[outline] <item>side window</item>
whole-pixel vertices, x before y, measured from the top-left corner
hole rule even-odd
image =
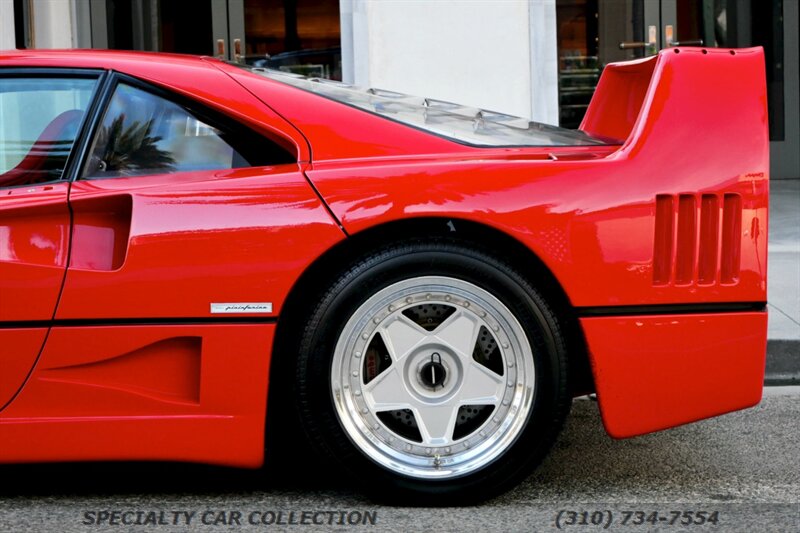
[[[0,78],[0,187],[6,187],[37,184],[61,179],[70,153],[96,84],[96,79],[74,78],[8,76]]]
[[[226,169],[286,163],[296,161],[290,154],[270,141],[242,128],[226,128],[216,127],[201,119],[188,109],[152,93],[124,83],[118,83],[92,144],[91,154],[83,173],[83,178],[103,178],[204,170]]]

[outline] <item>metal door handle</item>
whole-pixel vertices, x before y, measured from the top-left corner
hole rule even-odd
[[[226,48],[224,39],[217,39],[216,44],[216,57],[219,59],[226,59],[226,57],[225,48]]]
[[[643,48],[647,47],[649,43],[645,42],[620,42],[618,47],[622,50],[639,48]]]
[[[670,46],[703,46],[704,42],[702,39],[698,39],[700,40],[680,41],[672,42],[671,41]]]
[[[234,47],[233,60],[238,63],[242,61],[242,43],[241,39],[234,39],[233,43]]]

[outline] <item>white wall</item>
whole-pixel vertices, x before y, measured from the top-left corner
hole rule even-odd
[[[14,17],[13,0],[0,0],[0,50],[15,49],[15,32]]]
[[[555,123],[558,117],[555,0],[341,0],[343,55],[343,73],[345,80],[357,85],[370,86],[455,102]]]
[[[33,47],[42,49],[59,48],[71,48],[76,46],[75,42],[74,8],[73,1],[61,0],[31,0],[33,27]]]
[[[559,125],[557,28],[556,9],[555,0],[529,0],[529,12],[531,59],[531,77],[532,83],[531,92],[532,112],[530,116],[536,121],[554,125]]]

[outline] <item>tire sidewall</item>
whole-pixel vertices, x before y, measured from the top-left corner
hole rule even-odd
[[[566,359],[556,317],[538,293],[522,275],[487,253],[449,243],[412,243],[387,248],[366,258],[339,278],[322,298],[309,321],[302,339],[297,374],[301,420],[309,436],[344,468],[356,482],[365,485],[369,494],[379,499],[384,496],[415,501],[428,496],[434,498],[428,504],[445,504],[452,500],[463,503],[473,498],[477,501],[498,493],[528,474],[541,460],[551,446],[563,422],[566,399]],[[463,476],[439,480],[412,478],[384,469],[359,450],[342,427],[334,405],[331,383],[332,364],[335,347],[346,324],[356,311],[371,295],[397,282],[423,276],[442,276],[456,278],[476,285],[497,297],[512,313],[525,331],[533,356],[535,386],[531,408],[522,429],[513,442],[493,462]]]

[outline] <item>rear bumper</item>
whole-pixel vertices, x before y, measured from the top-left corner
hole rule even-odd
[[[761,400],[766,356],[767,312],[759,312],[654,315],[582,318],[581,322],[586,338],[603,422],[608,433],[615,438],[630,437],[691,422],[755,405]]]

